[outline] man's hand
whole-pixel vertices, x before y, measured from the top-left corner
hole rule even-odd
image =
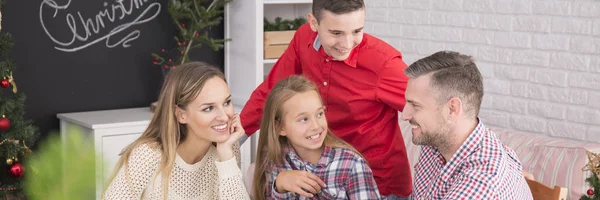
[[[306,197],[312,197],[321,191],[321,188],[326,187],[325,183],[317,176],[309,172],[300,170],[290,170],[288,171],[284,171],[278,174],[275,181],[275,188],[278,193],[293,192]]]

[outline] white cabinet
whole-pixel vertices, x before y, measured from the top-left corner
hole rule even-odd
[[[312,0],[233,0],[226,6],[224,23],[225,29],[225,38],[229,38],[232,40],[225,43],[225,71],[231,92],[234,105],[243,107],[249,98],[252,92],[264,79],[278,59],[264,59],[263,52],[263,43],[264,39],[263,26],[263,21],[265,17],[272,22],[276,16],[285,19],[294,19],[300,17],[305,17],[312,10]],[[253,163],[259,134],[255,134],[242,145],[242,158],[250,156]],[[241,164],[247,167],[247,161]]]
[[[65,138],[66,134],[79,133],[68,130],[75,129],[84,134],[85,138],[93,141],[94,147],[97,155],[96,162],[96,177],[102,177],[96,181],[96,199],[100,199],[100,196],[105,184],[105,180],[110,176],[115,164],[119,158],[119,154],[123,148],[127,146],[141,135],[148,125],[151,119],[152,114],[147,106],[143,108],[137,108],[113,110],[109,110],[85,112],[69,113],[58,114],[57,116],[60,120],[60,127],[61,137]]]
[[[141,108],[135,108],[97,111],[69,113],[58,114],[57,116],[60,120],[60,133],[63,140],[67,134],[81,133],[94,144],[96,155],[96,177],[102,177],[96,180],[96,199],[100,199],[101,194],[104,188],[107,183],[105,182],[111,174],[122,150],[140,136],[146,129],[153,115],[148,106]],[[250,163],[250,152],[242,152],[242,171],[244,175]],[[249,143],[241,146],[249,150]],[[241,108],[235,107],[235,111],[239,112]],[[247,157],[243,157],[244,153],[246,153]],[[69,131],[75,129],[78,131]]]

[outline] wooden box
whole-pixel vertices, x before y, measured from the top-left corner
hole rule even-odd
[[[290,31],[268,31],[264,32],[264,59],[270,59],[279,58],[287,48],[294,35],[295,29]]]

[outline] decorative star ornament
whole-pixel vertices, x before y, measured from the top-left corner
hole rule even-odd
[[[12,83],[12,92],[16,94],[17,92],[17,87],[15,82],[14,81],[12,74],[12,71],[8,77],[8,80],[11,85]]]
[[[587,153],[589,162],[582,168],[582,171],[591,171],[597,175],[597,177],[600,177],[600,154],[595,153],[591,152],[588,151]]]

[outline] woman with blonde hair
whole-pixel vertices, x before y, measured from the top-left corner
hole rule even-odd
[[[253,194],[256,199],[301,199],[307,197],[311,199],[381,199],[371,169],[360,153],[347,143],[330,132],[324,113],[325,108],[315,84],[304,77],[295,75],[280,81],[273,87],[266,101],[261,123],[258,147],[263,149],[258,151],[253,183]]]
[[[243,183],[241,172],[239,168],[240,156],[238,140],[244,131],[240,124],[239,117],[234,111],[229,90],[223,73],[213,67],[201,62],[189,62],[177,67],[170,72],[161,90],[156,110],[148,127],[140,137],[122,151],[113,173],[108,181],[108,185],[103,195],[103,199],[250,199]]]

